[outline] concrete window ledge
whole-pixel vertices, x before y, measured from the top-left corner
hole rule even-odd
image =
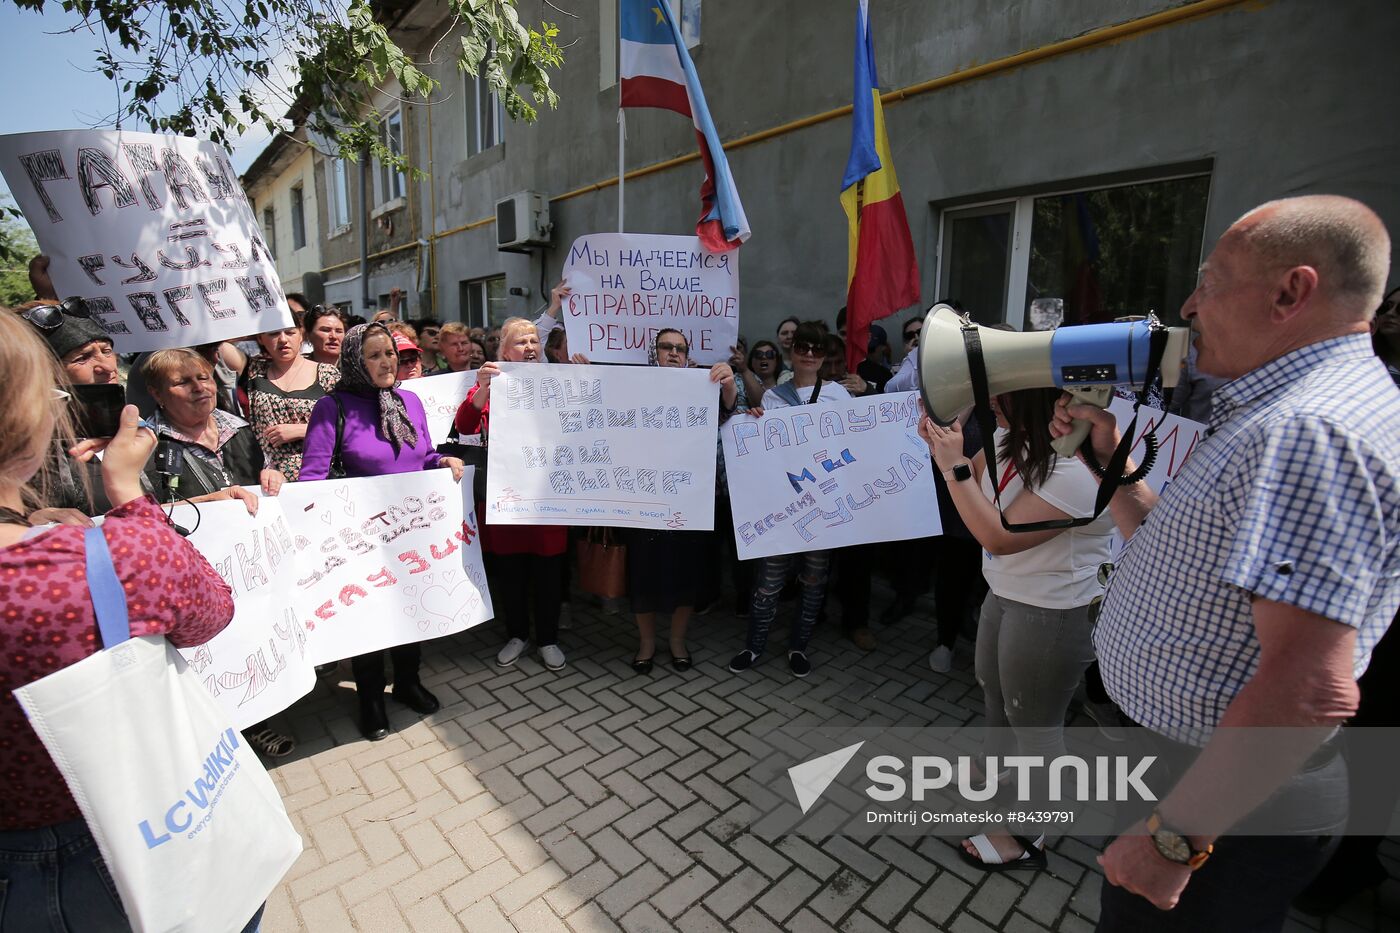
[[[401,196],[388,201],[371,210],[370,215],[371,220],[377,218],[403,208],[406,204],[406,199]]]
[[[505,143],[500,143],[466,159],[461,164],[461,168],[468,176],[476,174],[504,161],[505,157]]]

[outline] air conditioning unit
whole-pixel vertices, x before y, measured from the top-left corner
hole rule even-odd
[[[552,230],[547,199],[539,192],[523,191],[496,202],[496,226],[498,250],[505,251],[526,252],[532,247],[551,245],[552,239]]]

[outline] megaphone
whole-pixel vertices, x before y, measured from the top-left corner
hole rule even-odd
[[[1079,400],[1104,408],[1110,403],[1114,385],[1140,389],[1147,376],[1152,331],[1166,330],[1166,339],[1159,366],[1164,388],[1176,387],[1189,345],[1189,327],[1164,328],[1154,319],[1115,323],[1068,326],[1045,332],[1011,332],[981,327],[960,316],[951,306],[939,303],[928,311],[921,334],[918,361],[919,382],[926,411],[938,423],[948,425],[974,404],[973,382],[964,335],[965,328],[974,328],[981,344],[989,396],[1032,388],[1063,387]],[[1076,418],[1073,432],[1052,443],[1059,456],[1072,457],[1088,434],[1090,423]]]

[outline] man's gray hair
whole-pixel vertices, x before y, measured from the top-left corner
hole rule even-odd
[[[1358,201],[1340,196],[1314,195],[1271,201],[1249,212],[1240,221],[1250,221],[1239,229],[1244,242],[1269,266],[1288,267],[1307,265],[1317,270],[1320,288],[1335,300],[1339,313],[1369,319],[1382,298],[1390,264],[1390,239],[1382,221],[1370,208]]]

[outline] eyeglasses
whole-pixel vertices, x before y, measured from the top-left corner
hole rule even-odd
[[[818,356],[825,356],[825,349],[823,345],[802,341],[793,343],[793,352]]]
[[[85,301],[77,297],[67,299],[56,305],[42,305],[21,311],[21,317],[35,327],[43,331],[54,331],[63,325],[63,316],[87,319],[91,319],[91,314]]]
[[[402,367],[416,365],[420,360],[420,356],[416,353],[400,353],[398,359],[398,366]]]
[[[912,330],[903,332],[903,338],[905,342],[917,341],[921,334],[921,330]]]
[[[776,358],[776,351],[769,349],[765,350],[756,350],[752,352],[752,357],[757,360],[772,360]]]
[[[680,344],[668,342],[658,342],[655,347],[659,351],[675,352],[684,355],[688,354],[688,346],[685,344]]]

